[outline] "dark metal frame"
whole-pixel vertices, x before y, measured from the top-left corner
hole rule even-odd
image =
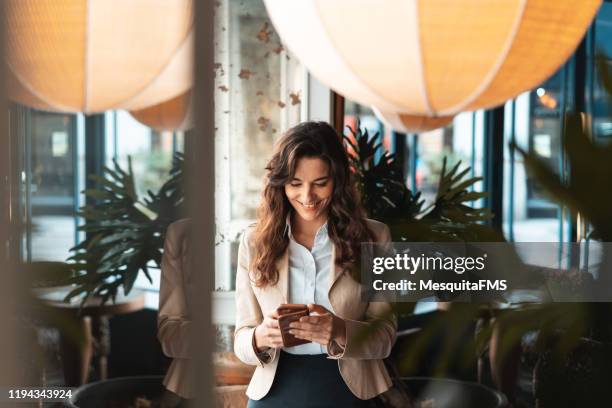
[[[97,183],[89,178],[89,175],[101,174],[105,164],[106,150],[105,127],[105,118],[103,113],[85,116],[85,164],[86,174],[85,185],[87,189],[97,188]],[[86,197],[86,204],[94,204],[92,197]]]
[[[491,211],[493,215],[489,223],[493,228],[501,232],[503,231],[503,213],[504,161],[504,105],[485,111],[484,162],[484,181],[485,189],[489,194],[485,201],[487,206]]]

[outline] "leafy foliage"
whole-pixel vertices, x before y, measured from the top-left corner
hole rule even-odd
[[[150,281],[149,267],[160,265],[165,232],[168,225],[179,218],[182,211],[184,192],[182,186],[183,156],[178,154],[168,180],[156,194],[150,190],[142,200],[137,196],[130,158],[126,171],[115,161],[113,168],[105,168],[103,174],[90,176],[100,187],[86,190],[84,194],[96,203],[83,206],[78,215],[86,221],[79,229],[87,234],[86,239],[71,250],[74,254],[67,260],[76,265],[80,273],[70,280],[78,286],[68,294],[67,299],[83,295],[83,301],[92,296],[100,296],[104,302],[110,299],[114,300],[120,287],[128,294],[141,271]],[[420,193],[414,193],[406,187],[394,156],[383,149],[377,134],[371,138],[366,131],[352,131],[354,141],[347,137],[351,163],[365,207],[371,217],[379,219],[391,226],[394,239],[398,241],[450,241],[484,236],[488,229],[477,223],[489,218],[488,210],[470,208],[466,203],[484,197],[486,193],[469,192],[470,187],[480,178],[463,179],[470,169],[459,171],[460,162],[447,171],[445,159],[435,202],[427,211]]]
[[[576,112],[565,112],[565,124],[562,139],[570,170],[567,181],[558,174],[534,152],[523,150],[515,144],[511,146],[522,155],[526,168],[554,201],[569,208],[574,215],[579,213],[589,221],[593,228],[590,237],[606,242],[612,241],[612,190],[605,188],[612,178],[612,144],[604,145],[593,139],[584,115]],[[501,361],[519,345],[523,334],[532,330],[537,330],[536,349],[541,352],[553,352],[559,361],[569,365],[569,360],[565,360],[567,355],[584,343],[585,337],[609,343],[612,341],[612,329],[609,318],[612,309],[609,302],[584,302],[579,303],[560,303],[540,304],[535,307],[527,307],[517,312],[502,313],[496,317],[496,326],[505,328],[499,338],[498,352]],[[612,286],[612,254],[604,248],[595,284],[604,290]],[[599,56],[598,61],[599,76],[608,96],[612,96],[612,75],[605,60]],[[466,307],[457,309],[454,304],[446,322],[467,322],[479,313]],[[491,338],[493,325],[478,333],[477,339],[480,344],[487,344]],[[423,336],[421,340],[435,338],[434,325],[430,325],[423,330],[430,336]],[[407,364],[414,362],[420,350],[410,349],[408,353],[412,359],[405,359]],[[562,271],[565,276],[572,271]]]
[[[381,143],[379,134],[369,135],[367,130],[349,128],[350,136],[344,135],[351,166],[363,204],[370,217],[380,220],[390,226],[394,241],[475,241],[479,240],[498,241],[503,239],[500,235],[480,223],[491,218],[490,210],[483,208],[474,208],[466,204],[486,197],[488,193],[470,191],[474,184],[481,180],[481,177],[465,178],[471,168],[460,170],[461,161],[448,170],[446,158],[444,159],[435,202],[426,209],[420,192],[414,192],[407,187],[394,155],[385,150]]]
[[[351,166],[364,207],[370,217],[380,220],[389,226],[393,241],[400,242],[445,242],[460,241],[469,242],[482,241],[486,242],[503,241],[503,235],[481,222],[491,219],[490,210],[472,207],[467,204],[488,196],[486,192],[474,192],[472,187],[482,179],[478,177],[466,178],[471,168],[461,169],[461,161],[449,168],[444,157],[435,201],[426,209],[420,192],[414,192],[407,187],[394,155],[385,150],[381,143],[379,133],[370,136],[367,130],[361,130],[349,128],[350,136],[344,135]],[[463,332],[473,324],[474,317],[477,313],[477,305],[463,305],[453,310],[453,319],[447,319],[447,315],[440,315],[421,329],[419,335],[412,339],[405,348],[403,342],[397,346],[401,356],[399,366],[401,372],[412,372],[406,367],[416,368],[431,339],[445,338],[451,326],[450,332]],[[450,354],[460,354],[462,361],[470,361],[474,357],[475,342],[468,342],[459,350],[450,348],[450,343],[445,346],[435,362],[437,373],[444,373],[450,360]],[[393,303],[393,312],[398,316],[411,316],[416,304],[407,302]]]
[[[354,173],[363,204],[371,217],[378,219],[386,219],[402,215],[414,218],[421,212],[424,201],[420,199],[420,193],[414,194],[405,186],[401,170],[395,160],[395,156],[383,149],[378,133],[370,137],[367,130],[349,128],[353,138],[346,136],[344,138],[348,147],[348,151],[351,168]]]
[[[183,199],[182,176],[183,158],[182,154],[176,154],[170,176],[157,193],[149,190],[142,200],[137,196],[131,162],[128,157],[128,168],[125,172],[115,160],[113,169],[105,167],[102,175],[93,175],[89,177],[98,184],[99,188],[84,190],[86,197],[95,200],[95,204],[88,204],[82,207],[78,214],[86,222],[77,229],[86,233],[86,239],[71,249],[73,255],[67,260],[79,266],[80,274],[70,280],[78,286],[67,295],[66,300],[84,294],[83,302],[92,295],[100,296],[103,302],[110,299],[114,300],[120,287],[129,294],[141,270],[151,282],[149,271],[151,261],[159,268],[161,261],[165,232],[169,224],[178,219],[183,209]]]
[[[523,156],[526,168],[556,202],[569,208],[574,215],[579,213],[593,226],[589,237],[605,242],[612,242],[612,190],[606,187],[612,179],[612,145],[598,143],[593,137],[584,115],[576,112],[567,112],[562,142],[565,149],[570,170],[568,179],[564,180],[533,152],[528,152],[515,145],[511,146]],[[610,303],[594,303],[574,304],[566,314],[578,317],[578,313],[584,314],[581,320],[587,322],[585,331],[591,331],[595,338],[612,341],[612,327],[604,316],[609,316],[612,309]],[[606,245],[601,256],[595,284],[607,297],[612,286],[612,254]],[[597,67],[602,84],[608,97],[612,97],[612,75],[605,57],[597,56]],[[572,337],[565,335],[576,341],[584,333]],[[556,304],[555,309],[561,309]]]
[[[448,374],[450,364],[460,363],[465,367],[471,367],[476,353],[482,354],[493,337],[497,338],[496,350],[498,362],[504,366],[510,362],[509,358],[520,345],[524,334],[530,331],[537,331],[536,351],[553,351],[561,364],[570,364],[566,356],[584,343],[584,337],[606,342],[607,349],[612,342],[612,328],[610,324],[611,304],[606,302],[584,302],[580,303],[551,303],[524,305],[520,309],[495,311],[492,305],[454,303],[448,311],[436,314],[423,325],[417,335],[398,342],[399,372],[413,374],[423,363],[423,356],[430,349],[432,341],[444,339],[439,348],[439,354],[425,362],[435,375]],[[583,123],[584,116],[576,113],[566,113],[563,142],[571,172],[568,180],[564,180],[534,153],[521,150],[516,145],[512,146],[522,154],[526,168],[555,201],[584,216],[593,226],[592,237],[607,242],[612,241],[612,190],[606,188],[612,178],[612,145],[603,146],[594,141]],[[489,217],[488,212],[470,212],[470,208],[463,208],[466,202],[484,197],[486,193],[468,192],[469,180],[460,181],[467,172],[460,171],[457,164],[448,173],[444,164],[434,207],[418,217],[386,221],[391,228],[394,241],[410,228],[423,229],[432,226],[433,232],[423,232],[422,238],[470,238],[464,241],[495,241],[495,234],[476,221]],[[612,287],[612,254],[604,250],[596,283],[604,288]],[[474,338],[458,343],[450,342],[451,334],[473,332],[474,321],[480,318],[495,316],[495,320],[479,329]],[[608,95],[612,97],[612,75],[605,61],[599,58],[599,74]],[[589,369],[600,366],[588,363],[597,359],[593,354],[586,360],[571,360],[576,365]],[[410,306],[404,303],[394,305],[396,313],[400,314]],[[604,379],[611,370],[593,371]],[[563,387],[555,382],[554,394]],[[441,234],[434,236],[439,226]]]

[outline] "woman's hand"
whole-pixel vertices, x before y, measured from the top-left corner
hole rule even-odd
[[[258,351],[262,351],[266,348],[279,348],[283,347],[283,343],[278,321],[278,314],[275,310],[266,315],[262,323],[255,328],[255,345]]]
[[[301,339],[305,339],[326,346],[333,340],[344,346],[346,343],[346,329],[344,320],[340,318],[322,306],[314,304],[308,304],[309,312],[317,314],[300,318],[299,322],[294,322],[290,323],[290,333],[296,337]]]

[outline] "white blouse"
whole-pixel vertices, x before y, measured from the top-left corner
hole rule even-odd
[[[309,250],[294,239],[291,230],[290,222],[288,222],[289,244],[289,288],[288,299],[289,303],[306,304],[319,304],[333,312],[328,295],[331,280],[332,266],[332,252],[333,244],[328,235],[327,223],[321,226],[315,236],[313,247]],[[314,342],[297,346],[284,348],[283,350],[292,354],[323,354],[327,353],[326,347]]]

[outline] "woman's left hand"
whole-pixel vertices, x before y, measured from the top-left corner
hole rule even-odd
[[[326,346],[333,340],[342,345],[346,345],[346,330],[345,323],[343,319],[335,315],[324,307],[316,304],[308,304],[309,312],[317,314],[303,317],[298,321],[290,323],[290,328],[289,333],[293,334],[296,338],[305,339]]]

